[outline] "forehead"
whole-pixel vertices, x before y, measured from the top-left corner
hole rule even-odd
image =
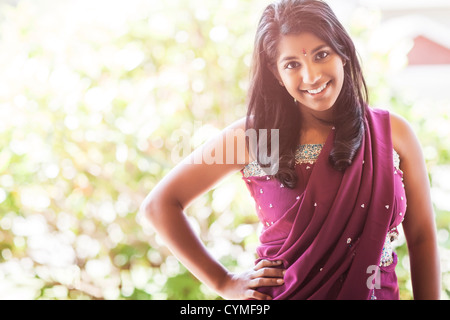
[[[282,35],[278,45],[278,58],[288,55],[290,56],[295,55],[300,55],[304,49],[308,52],[322,45],[327,45],[325,42],[313,34],[308,32],[305,32],[298,34]]]

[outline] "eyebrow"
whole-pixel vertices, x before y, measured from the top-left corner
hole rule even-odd
[[[329,46],[325,44],[322,44],[311,50],[310,54],[312,54],[312,55],[324,48]],[[294,60],[298,58],[298,56],[287,56],[285,57],[279,61],[279,63],[286,62],[284,61]]]

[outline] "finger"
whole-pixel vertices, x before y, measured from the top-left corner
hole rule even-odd
[[[286,270],[278,268],[271,267],[273,268],[266,267],[268,268],[263,268],[258,270],[254,272],[251,276],[252,279],[264,277],[279,278],[283,278]]]
[[[269,260],[262,260],[258,262],[254,269],[254,270],[258,270],[265,267],[274,267],[282,265],[282,261],[277,260],[273,261]]]
[[[245,294],[246,299],[267,300],[272,300],[272,298],[268,295],[261,293],[255,290],[250,289],[246,291]]]
[[[284,284],[284,280],[279,278],[258,278],[251,280],[249,283],[249,287],[252,288],[262,287],[275,286],[279,286]]]

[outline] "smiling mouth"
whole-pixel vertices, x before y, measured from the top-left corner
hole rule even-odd
[[[311,94],[312,95],[316,95],[322,92],[327,88],[331,81],[329,81],[320,87],[316,89],[306,90],[301,90],[302,92]]]

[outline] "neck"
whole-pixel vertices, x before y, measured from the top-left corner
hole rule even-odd
[[[330,130],[333,126],[333,112],[332,108],[328,110],[318,112],[305,107],[300,107],[301,121],[300,144],[320,144],[324,143],[329,134]]]
[[[302,120],[302,127],[309,126],[313,127],[318,126],[326,126],[328,127],[333,125],[334,121],[333,111],[334,109],[333,107],[327,110],[323,111],[316,111],[309,108],[303,106],[299,104],[299,107]]]

